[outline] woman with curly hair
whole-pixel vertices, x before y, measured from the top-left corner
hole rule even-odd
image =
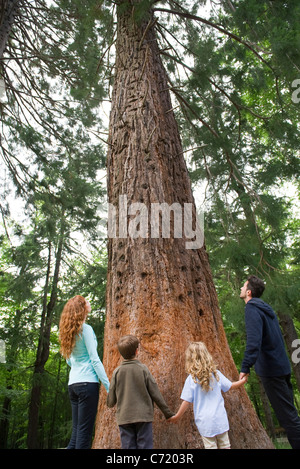
[[[199,432],[202,438],[205,449],[230,449],[230,444],[228,436],[229,424],[223,398],[221,391],[226,392],[230,389],[235,389],[241,386],[246,382],[245,378],[235,382],[228,380],[217,368],[212,358],[205,345],[201,342],[192,342],[186,350],[186,370],[189,375],[186,380],[181,395],[182,403],[176,415],[170,418],[168,422],[176,423],[182,416],[188,408],[190,403],[193,403],[194,419]]]
[[[69,376],[68,388],[72,411],[72,434],[67,449],[89,449],[90,447],[93,429],[97,411],[99,392],[99,379],[102,383],[108,393],[109,387],[109,381],[97,351],[97,342],[95,334],[91,326],[85,323],[88,314],[91,310],[90,304],[84,297],[77,295],[69,300],[64,307],[61,315],[59,329],[60,350],[62,354],[71,368]]]

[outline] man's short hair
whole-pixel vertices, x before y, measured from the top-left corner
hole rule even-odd
[[[261,279],[254,275],[252,275],[248,277],[247,282],[248,282],[247,286],[247,290],[250,290],[252,298],[260,298],[263,292],[264,292],[265,286],[264,282]]]
[[[139,341],[135,336],[131,335],[127,335],[120,338],[117,345],[120,353],[124,359],[130,359],[135,357],[135,354],[137,349],[139,345]]]

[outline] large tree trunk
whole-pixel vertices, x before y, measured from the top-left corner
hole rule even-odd
[[[19,6],[20,0],[2,0],[0,7],[0,58],[2,58],[8,41],[12,26],[16,17]]]
[[[109,377],[121,361],[116,346],[119,337],[126,334],[135,334],[141,341],[140,360],[147,365],[157,381],[160,389],[171,409],[176,411],[180,404],[180,393],[186,377],[184,363],[185,350],[190,341],[204,341],[217,362],[220,370],[230,379],[237,380],[238,374],[227,343],[211,273],[207,254],[204,248],[188,249],[186,237],[152,238],[149,219],[149,236],[134,238],[117,231],[119,238],[108,238],[109,257],[107,291],[107,317],[106,321],[103,362]],[[150,218],[152,203],[180,204],[183,209],[185,203],[194,204],[190,182],[185,163],[178,128],[173,114],[166,73],[161,61],[152,16],[141,25],[134,24],[131,11],[126,11],[118,16],[118,36],[116,46],[116,68],[110,124],[110,149],[108,153],[108,190],[109,202],[115,207],[119,206],[119,196],[127,196],[128,210],[133,215],[137,206],[131,206],[136,202],[145,204]],[[230,433],[233,448],[271,448],[272,444],[263,429],[244,389],[227,393],[225,398],[231,426]],[[156,448],[202,448],[201,439],[193,422],[193,416],[190,411],[178,425],[167,424],[162,414],[156,408],[154,424],[154,444]],[[120,441],[114,411],[106,407],[106,391],[101,391],[93,448],[120,448]],[[131,223],[137,223],[137,218],[131,218]],[[141,225],[135,227],[143,234]]]

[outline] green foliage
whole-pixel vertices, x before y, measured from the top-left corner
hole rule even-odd
[[[4,272],[0,275],[1,304],[0,339],[4,340],[6,348],[6,363],[0,363],[0,406],[1,410],[0,433],[3,437],[3,426],[7,424],[8,436],[2,440],[8,448],[27,448],[26,440],[28,420],[28,405],[32,384],[32,371],[39,335],[41,304],[45,272],[45,267],[37,254],[34,262],[34,252],[41,243],[41,238],[33,244],[27,244],[28,241],[26,237],[27,250],[23,252],[21,269],[15,270],[15,265],[9,258],[7,248],[3,246],[0,251],[1,261],[7,268],[11,264],[13,274]],[[71,410],[67,390],[69,369],[59,353],[58,332],[59,319],[64,304],[71,296],[80,293],[90,300],[93,308],[88,321],[94,328],[98,341],[100,357],[103,352],[103,335],[105,316],[105,306],[106,260],[105,251],[102,255],[99,250],[89,258],[76,256],[66,250],[64,271],[61,276],[58,299],[55,310],[50,341],[50,354],[43,374],[37,378],[42,387],[42,401],[40,411],[40,441],[43,448],[52,448],[65,447],[71,432]],[[34,280],[23,273],[24,268],[27,273],[35,271]]]

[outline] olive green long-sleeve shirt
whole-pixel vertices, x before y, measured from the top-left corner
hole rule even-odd
[[[120,366],[114,370],[111,380],[109,392],[107,398],[107,403],[108,407],[112,407],[117,403],[117,409],[116,416],[118,425],[122,425],[139,422],[149,422],[153,421],[154,413],[154,402],[158,406],[167,419],[174,415],[174,414],[168,407],[160,391],[154,378],[151,374],[148,368],[137,359],[131,360],[124,360]]]

